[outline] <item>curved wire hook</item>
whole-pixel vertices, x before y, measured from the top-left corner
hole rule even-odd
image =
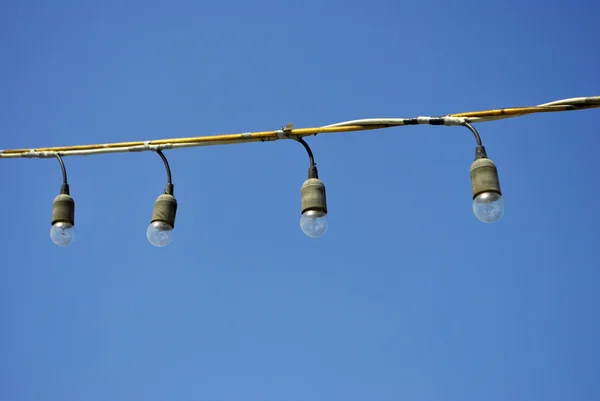
[[[483,146],[481,138],[478,132],[473,125],[468,122],[464,122],[464,126],[468,128],[473,134],[475,137],[477,144],[477,146]]]
[[[160,156],[165,166],[166,171],[167,175],[167,184],[165,187],[164,194],[171,195],[173,195],[174,190],[174,186],[172,183],[172,176],[170,166],[168,160],[160,149],[156,149],[156,153]]]
[[[315,160],[314,162],[314,157],[313,153],[311,149],[304,139],[300,137],[296,137],[298,138],[293,138],[297,141],[303,145],[307,152],[309,157],[310,166],[312,167],[316,167]]]
[[[59,153],[56,153],[55,156],[57,159],[61,167],[63,180],[63,185],[68,185],[67,174],[65,166],[62,158]]]

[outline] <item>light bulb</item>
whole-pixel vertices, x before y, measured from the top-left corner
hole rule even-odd
[[[75,227],[71,223],[67,222],[57,222],[52,225],[50,232],[50,236],[52,240],[56,245],[61,246],[66,246],[70,244],[75,238]]]
[[[327,215],[324,211],[316,210],[306,210],[302,215],[300,221],[300,225],[302,230],[307,236],[312,237],[318,237],[323,235],[327,230],[328,226],[328,222]]]
[[[162,221],[153,221],[148,227],[146,234],[148,241],[153,245],[157,247],[163,247],[167,245],[172,241],[173,235],[173,227],[167,223]]]
[[[473,210],[476,217],[481,221],[487,223],[493,223],[498,221],[504,214],[504,199],[498,192],[492,191],[487,191],[476,196],[473,202]]]

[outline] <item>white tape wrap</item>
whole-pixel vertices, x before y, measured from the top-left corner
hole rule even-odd
[[[464,124],[466,121],[466,119],[462,117],[444,117],[444,125],[451,126],[459,126],[464,125]]]

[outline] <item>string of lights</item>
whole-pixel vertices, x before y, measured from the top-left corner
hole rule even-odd
[[[474,215],[482,222],[494,223],[504,215],[504,203],[496,166],[488,157],[480,136],[473,124],[539,113],[580,110],[600,107],[600,96],[564,99],[534,106],[506,108],[451,114],[439,117],[387,118],[360,119],[312,128],[294,128],[291,123],[277,130],[206,136],[186,137],[141,141],[25,149],[0,150],[0,158],[57,158],[62,171],[63,181],[59,195],[54,199],[50,235],[53,242],[60,246],[70,245],[75,237],[75,202],[71,196],[63,157],[71,156],[87,156],[111,153],[153,151],[161,157],[167,172],[167,184],[162,194],[156,200],[150,224],[146,232],[148,241],[158,247],[167,246],[172,240],[177,208],[170,166],[162,150],[194,147],[272,141],[285,139],[298,141],[305,148],[309,157],[308,177],[301,187],[301,229],[308,237],[319,237],[327,231],[327,206],[325,185],[318,177],[318,173],[312,150],[303,138],[320,134],[371,130],[421,124],[467,127],[473,134],[476,141],[475,159],[470,169]]]

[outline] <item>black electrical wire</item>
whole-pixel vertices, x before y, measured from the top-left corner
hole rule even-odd
[[[464,126],[468,128],[473,134],[475,137],[477,144],[477,146],[483,146],[481,138],[478,132],[474,127],[474,126],[467,122],[464,122]]]
[[[156,152],[161,158],[163,160],[166,170],[167,174],[167,178],[168,184],[172,184],[172,179],[171,170],[167,159],[163,153],[159,148]]]
[[[307,152],[309,157],[311,167],[315,167],[315,165],[314,156],[310,147],[309,146],[302,138],[299,137],[295,139],[303,145]]]
[[[60,154],[56,153],[55,156],[57,159],[61,167],[63,179],[63,185],[67,185],[68,183],[67,178],[67,174],[65,166],[62,157],[61,158]]]

